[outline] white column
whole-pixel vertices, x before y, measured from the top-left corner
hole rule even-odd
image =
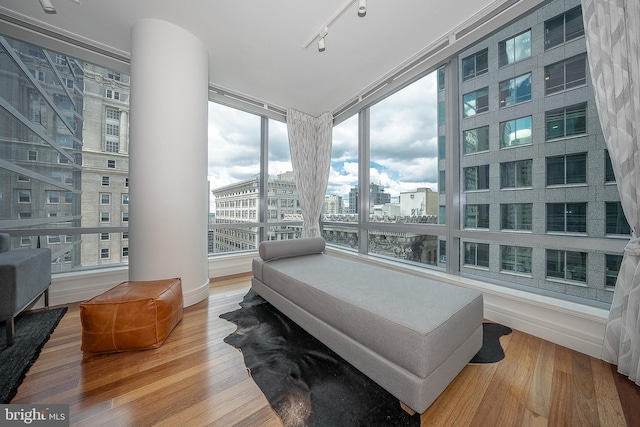
[[[161,20],[145,19],[135,23],[132,28],[131,73],[129,172],[129,279],[137,281],[181,277],[185,307],[194,304],[208,297],[207,221],[208,217],[207,145],[208,74],[208,54],[202,42],[182,28]]]

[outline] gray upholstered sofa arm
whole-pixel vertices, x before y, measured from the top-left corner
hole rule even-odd
[[[4,233],[0,233],[0,253],[6,252],[10,250],[10,237],[8,234]]]
[[[49,304],[46,293],[51,282],[51,250],[46,248],[9,250],[10,238],[6,233],[0,233],[0,320],[6,321],[7,337],[7,344],[11,345],[13,338],[13,318],[26,308],[45,292],[45,304]]]

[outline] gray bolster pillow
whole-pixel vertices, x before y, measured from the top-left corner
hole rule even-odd
[[[265,261],[283,258],[322,253],[325,248],[325,240],[321,237],[313,237],[309,238],[302,238],[289,240],[271,241],[264,241],[259,244],[259,256]]]

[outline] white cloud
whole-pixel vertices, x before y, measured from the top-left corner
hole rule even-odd
[[[382,185],[394,197],[405,191],[412,191],[419,187],[437,188],[437,91],[435,72],[371,107],[371,160],[376,165],[371,167],[371,182]],[[209,178],[212,189],[245,179],[259,173],[260,151],[260,117],[218,104],[209,103]],[[330,173],[327,193],[340,195],[346,198],[351,188],[356,186],[358,181],[358,116],[356,115],[333,128],[332,134],[332,167]],[[286,123],[269,120],[269,172],[271,176],[291,170]]]
[[[383,186],[394,198],[401,192],[414,190],[419,187],[429,187],[436,191],[438,174],[437,167],[437,93],[435,72],[419,81],[394,94],[372,107],[370,118],[371,160],[374,165],[370,171],[370,181]],[[357,160],[358,134],[358,124],[357,115],[333,128],[333,161]],[[357,162],[349,162],[344,164],[343,174],[331,174],[329,180],[329,189],[341,190],[346,192],[334,194],[346,195],[349,189],[357,184]],[[349,186],[346,179],[351,179]]]

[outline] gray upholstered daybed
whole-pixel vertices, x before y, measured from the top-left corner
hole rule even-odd
[[[480,292],[324,254],[325,243],[322,237],[284,241],[263,242],[259,248],[260,257],[253,260],[252,288],[257,293],[351,364],[391,393],[412,410],[421,413],[427,409],[479,350],[482,344],[483,298]]]

